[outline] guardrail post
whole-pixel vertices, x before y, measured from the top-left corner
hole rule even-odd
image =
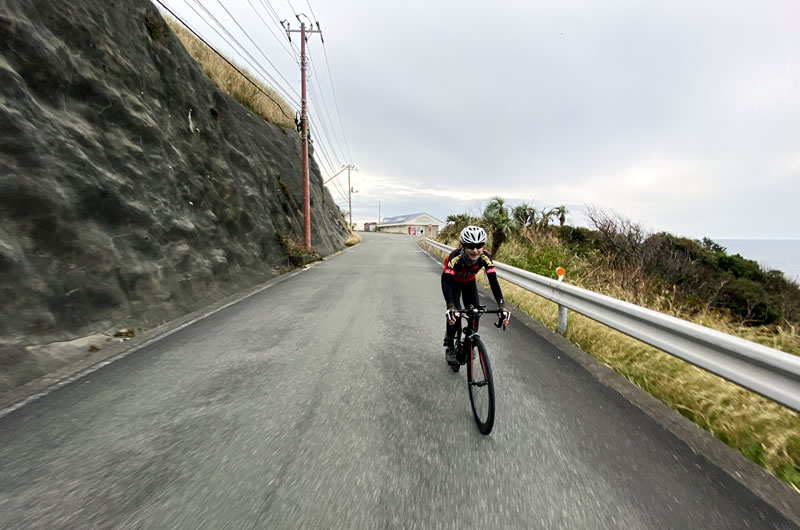
[[[564,335],[566,331],[567,323],[567,308],[561,305],[558,305],[558,330],[557,330],[559,334]]]
[[[567,324],[567,308],[559,304],[558,307],[558,325],[557,332],[563,336],[566,332]],[[556,273],[558,276],[558,282],[561,283],[564,277],[565,273],[565,269],[563,267],[559,267],[556,269]]]

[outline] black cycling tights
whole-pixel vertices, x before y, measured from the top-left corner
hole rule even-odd
[[[453,282],[453,299],[456,309],[467,308],[471,306],[478,307],[479,299],[476,280],[473,279],[472,281],[463,283]],[[451,325],[447,322],[446,331],[446,336],[450,338],[454,338],[458,324],[458,319],[455,324]],[[460,299],[463,299],[463,307],[460,303]]]

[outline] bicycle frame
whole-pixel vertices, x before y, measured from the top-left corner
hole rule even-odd
[[[456,340],[458,341],[459,349],[459,353],[463,352],[466,347],[468,350],[474,337],[481,337],[478,333],[479,318],[472,315],[462,315],[459,317],[467,320],[467,325],[462,328],[460,321],[458,326]]]
[[[500,315],[500,309],[488,310],[483,306],[478,305],[478,308],[471,307],[463,310],[455,310],[458,314],[458,325],[455,338],[458,348],[458,352],[463,355],[465,351],[470,351],[472,346],[472,342],[476,337],[480,338],[478,331],[480,316],[487,313],[492,313]],[[461,319],[467,319],[467,325],[462,328]],[[496,328],[501,325],[495,324]]]

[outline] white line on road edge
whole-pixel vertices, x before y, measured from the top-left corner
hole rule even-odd
[[[101,361],[78,372],[61,381],[49,386],[45,389],[5,408],[0,411],[0,419],[23,407],[40,399],[45,396],[102,368],[148,346],[236,304],[294,276],[295,276],[309,269],[303,268],[282,279],[282,281],[269,284],[257,290],[189,321],[171,330],[165,332],[108,359]]]

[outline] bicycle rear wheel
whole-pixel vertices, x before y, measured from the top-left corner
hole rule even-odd
[[[485,346],[479,337],[475,337],[472,341],[471,350],[467,359],[467,378],[470,401],[474,417],[479,430],[483,435],[488,435],[492,431],[495,414],[495,401],[494,388],[491,367]]]

